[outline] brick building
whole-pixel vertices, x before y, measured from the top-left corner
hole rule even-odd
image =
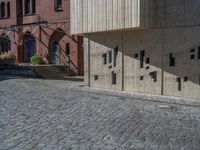
[[[122,0],[71,0],[71,33],[75,35],[84,35],[84,41],[85,81],[89,86],[112,89],[119,90],[132,91],[156,94],[194,98],[199,99],[200,95],[200,18],[200,0]]]
[[[12,51],[15,54],[17,62],[22,63],[28,63],[30,59],[34,54],[38,54],[46,58],[47,62],[51,64],[59,64],[70,65],[70,68],[75,72],[79,74],[83,74],[83,50],[82,45],[83,41],[82,37],[78,36],[70,36],[70,0],[0,0],[0,52]]]

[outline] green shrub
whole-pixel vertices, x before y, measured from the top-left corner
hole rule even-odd
[[[34,64],[44,64],[43,58],[42,57],[38,55],[35,55],[31,57],[31,63]]]

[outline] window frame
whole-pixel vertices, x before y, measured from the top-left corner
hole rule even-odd
[[[62,0],[60,0],[61,4],[59,6],[58,4],[58,0],[55,0],[54,3],[54,7],[55,11],[63,11],[63,4]]]

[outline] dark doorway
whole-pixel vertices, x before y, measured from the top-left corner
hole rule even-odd
[[[51,61],[52,59],[52,64],[60,64],[60,49],[58,41],[54,41],[52,44],[52,56]]]

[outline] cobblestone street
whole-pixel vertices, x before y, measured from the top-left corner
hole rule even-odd
[[[101,94],[84,91],[84,87],[78,86],[83,83],[58,80],[23,79],[17,78],[10,79],[6,78],[1,78],[0,83],[0,150],[78,150],[78,149],[85,150],[130,150],[191,150],[200,150],[200,108],[181,105],[172,105],[141,100],[126,97],[122,97],[106,94]]]

